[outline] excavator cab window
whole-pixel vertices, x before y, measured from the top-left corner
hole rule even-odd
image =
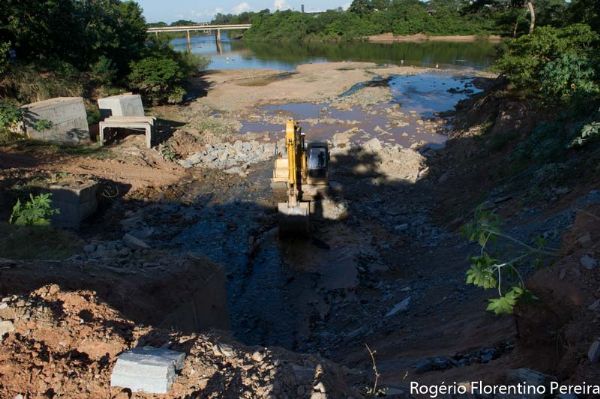
[[[329,159],[327,147],[321,146],[309,146],[308,153],[308,176],[315,178],[322,178],[326,177],[327,173],[327,168]]]

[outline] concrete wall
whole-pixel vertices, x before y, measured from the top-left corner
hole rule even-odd
[[[98,99],[98,103],[102,119],[112,116],[144,116],[144,109],[140,95],[130,94],[119,95]]]
[[[74,144],[90,140],[90,136],[86,111],[82,97],[59,97],[43,101],[29,104],[22,106],[25,112],[24,117],[24,126],[26,135],[31,138],[40,140]],[[39,131],[35,129],[36,122],[42,120],[49,121],[53,125],[48,129]]]

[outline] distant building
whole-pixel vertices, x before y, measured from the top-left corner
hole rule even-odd
[[[305,11],[304,4],[302,4],[301,7],[301,12],[304,13]]]

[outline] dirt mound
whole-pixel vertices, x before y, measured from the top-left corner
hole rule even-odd
[[[339,167],[350,168],[357,175],[371,178],[375,184],[393,181],[403,181],[413,183],[422,175],[425,162],[425,157],[415,150],[402,148],[398,145],[392,145],[384,143],[378,139],[374,138],[360,145],[350,143],[349,138],[357,132],[352,129],[346,132],[335,135],[333,140],[334,146],[331,151],[334,161]]]
[[[561,380],[577,383],[600,380],[600,369],[589,361],[586,356],[590,346],[600,335],[600,327],[598,323],[600,315],[600,293],[597,288],[600,281],[600,271],[597,261],[600,257],[600,206],[596,205],[578,211],[574,226],[563,238],[562,258],[551,267],[537,272],[529,281],[529,287],[540,300],[524,306],[519,309],[517,320],[520,339],[518,349],[519,360],[534,366],[538,370],[557,376]]]
[[[100,398],[131,397],[131,392],[110,387],[110,375],[118,354],[132,347],[149,345],[168,348],[187,353],[186,361],[169,394],[160,397],[171,398],[194,397],[218,398],[297,397],[361,397],[344,381],[344,373],[335,365],[316,356],[294,354],[285,350],[242,346],[224,339],[215,333],[185,335],[135,324],[107,305],[99,301],[94,292],[84,290],[69,292],[62,291],[58,285],[47,285],[25,296],[12,296],[3,299],[0,306],[0,317],[13,327],[0,338],[0,398],[12,398],[19,394],[25,397],[73,397]],[[136,397],[152,397],[152,395],[136,394]]]

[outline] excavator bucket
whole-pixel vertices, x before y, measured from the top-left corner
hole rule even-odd
[[[296,206],[292,206],[287,202],[283,203],[278,203],[279,230],[279,234],[283,236],[289,235],[300,236],[305,236],[309,235],[309,202],[298,202]]]

